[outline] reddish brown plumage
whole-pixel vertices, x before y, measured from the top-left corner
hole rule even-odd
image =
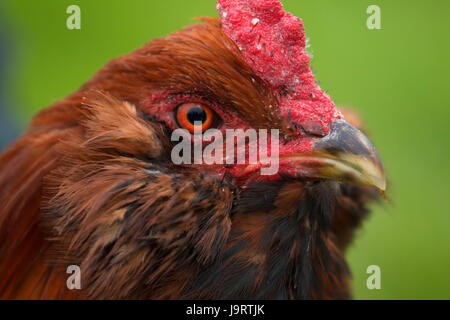
[[[365,204],[373,198],[373,190],[344,184],[293,179],[251,184],[242,189],[226,177],[221,178],[188,166],[173,166],[170,161],[170,128],[160,116],[166,104],[179,95],[191,95],[217,104],[226,111],[232,124],[246,124],[256,128],[278,128],[293,140],[289,120],[277,115],[277,100],[264,81],[257,77],[241,57],[238,48],[221,32],[219,21],[207,19],[206,23],[194,25],[165,38],[155,40],[137,51],[110,62],[77,92],[38,114],[26,134],[6,150],[0,157],[0,298],[30,299],[129,298],[173,299],[182,298],[349,298],[348,273],[344,258],[345,249],[366,211]],[[65,268],[71,264],[81,265],[83,289],[75,292],[67,289]]]

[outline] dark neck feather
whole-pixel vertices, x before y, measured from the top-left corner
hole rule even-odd
[[[323,182],[315,184],[309,182],[296,181],[288,183],[261,183],[250,186],[241,194],[234,207],[232,220],[233,225],[227,249],[214,265],[200,273],[199,277],[185,291],[195,295],[202,293],[207,297],[226,299],[246,298],[263,299],[292,299],[335,298],[340,299],[349,297],[347,283],[348,269],[342,253],[335,244],[330,228],[336,209],[337,198],[339,193],[337,184]]]

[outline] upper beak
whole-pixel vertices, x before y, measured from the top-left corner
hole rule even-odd
[[[303,168],[308,168],[308,176],[315,178],[330,179],[337,180],[364,186],[374,186],[384,192],[386,188],[386,183],[384,171],[382,163],[373,145],[367,137],[359,130],[343,120],[335,120],[332,124],[330,133],[326,136],[314,142],[312,153],[305,155],[292,155],[288,156],[290,163],[299,165]]]

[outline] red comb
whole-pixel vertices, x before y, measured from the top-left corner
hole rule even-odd
[[[302,20],[285,11],[279,0],[218,0],[217,9],[221,17],[223,31],[239,48],[246,61],[256,74],[270,84],[279,98],[282,109],[297,121],[301,123],[307,122],[311,125],[320,124],[327,134],[332,119],[341,117],[334,104],[315,82],[314,76],[309,65],[310,59],[305,49],[306,39]]]

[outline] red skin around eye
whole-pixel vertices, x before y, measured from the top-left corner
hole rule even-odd
[[[232,110],[226,109],[213,101],[206,101],[202,98],[194,95],[188,94],[170,95],[168,92],[162,91],[160,92],[156,92],[143,101],[144,106],[147,113],[154,116],[158,120],[163,121],[173,130],[180,128],[180,125],[176,118],[177,118],[176,112],[178,107],[184,104],[191,104],[200,105],[209,109],[213,115],[210,127],[214,125],[215,119],[218,119],[218,129],[224,134],[226,129],[239,128],[246,130],[252,126],[243,120]]]
[[[206,120],[203,124],[201,128],[202,132],[206,131],[207,129],[211,127],[213,119],[213,114],[211,109],[203,105],[194,103],[188,103],[180,106],[178,109],[176,117],[177,117],[177,121],[181,127],[188,130],[189,132],[194,133],[195,126],[188,120],[188,113],[192,108],[201,107],[206,114],[207,115]]]

